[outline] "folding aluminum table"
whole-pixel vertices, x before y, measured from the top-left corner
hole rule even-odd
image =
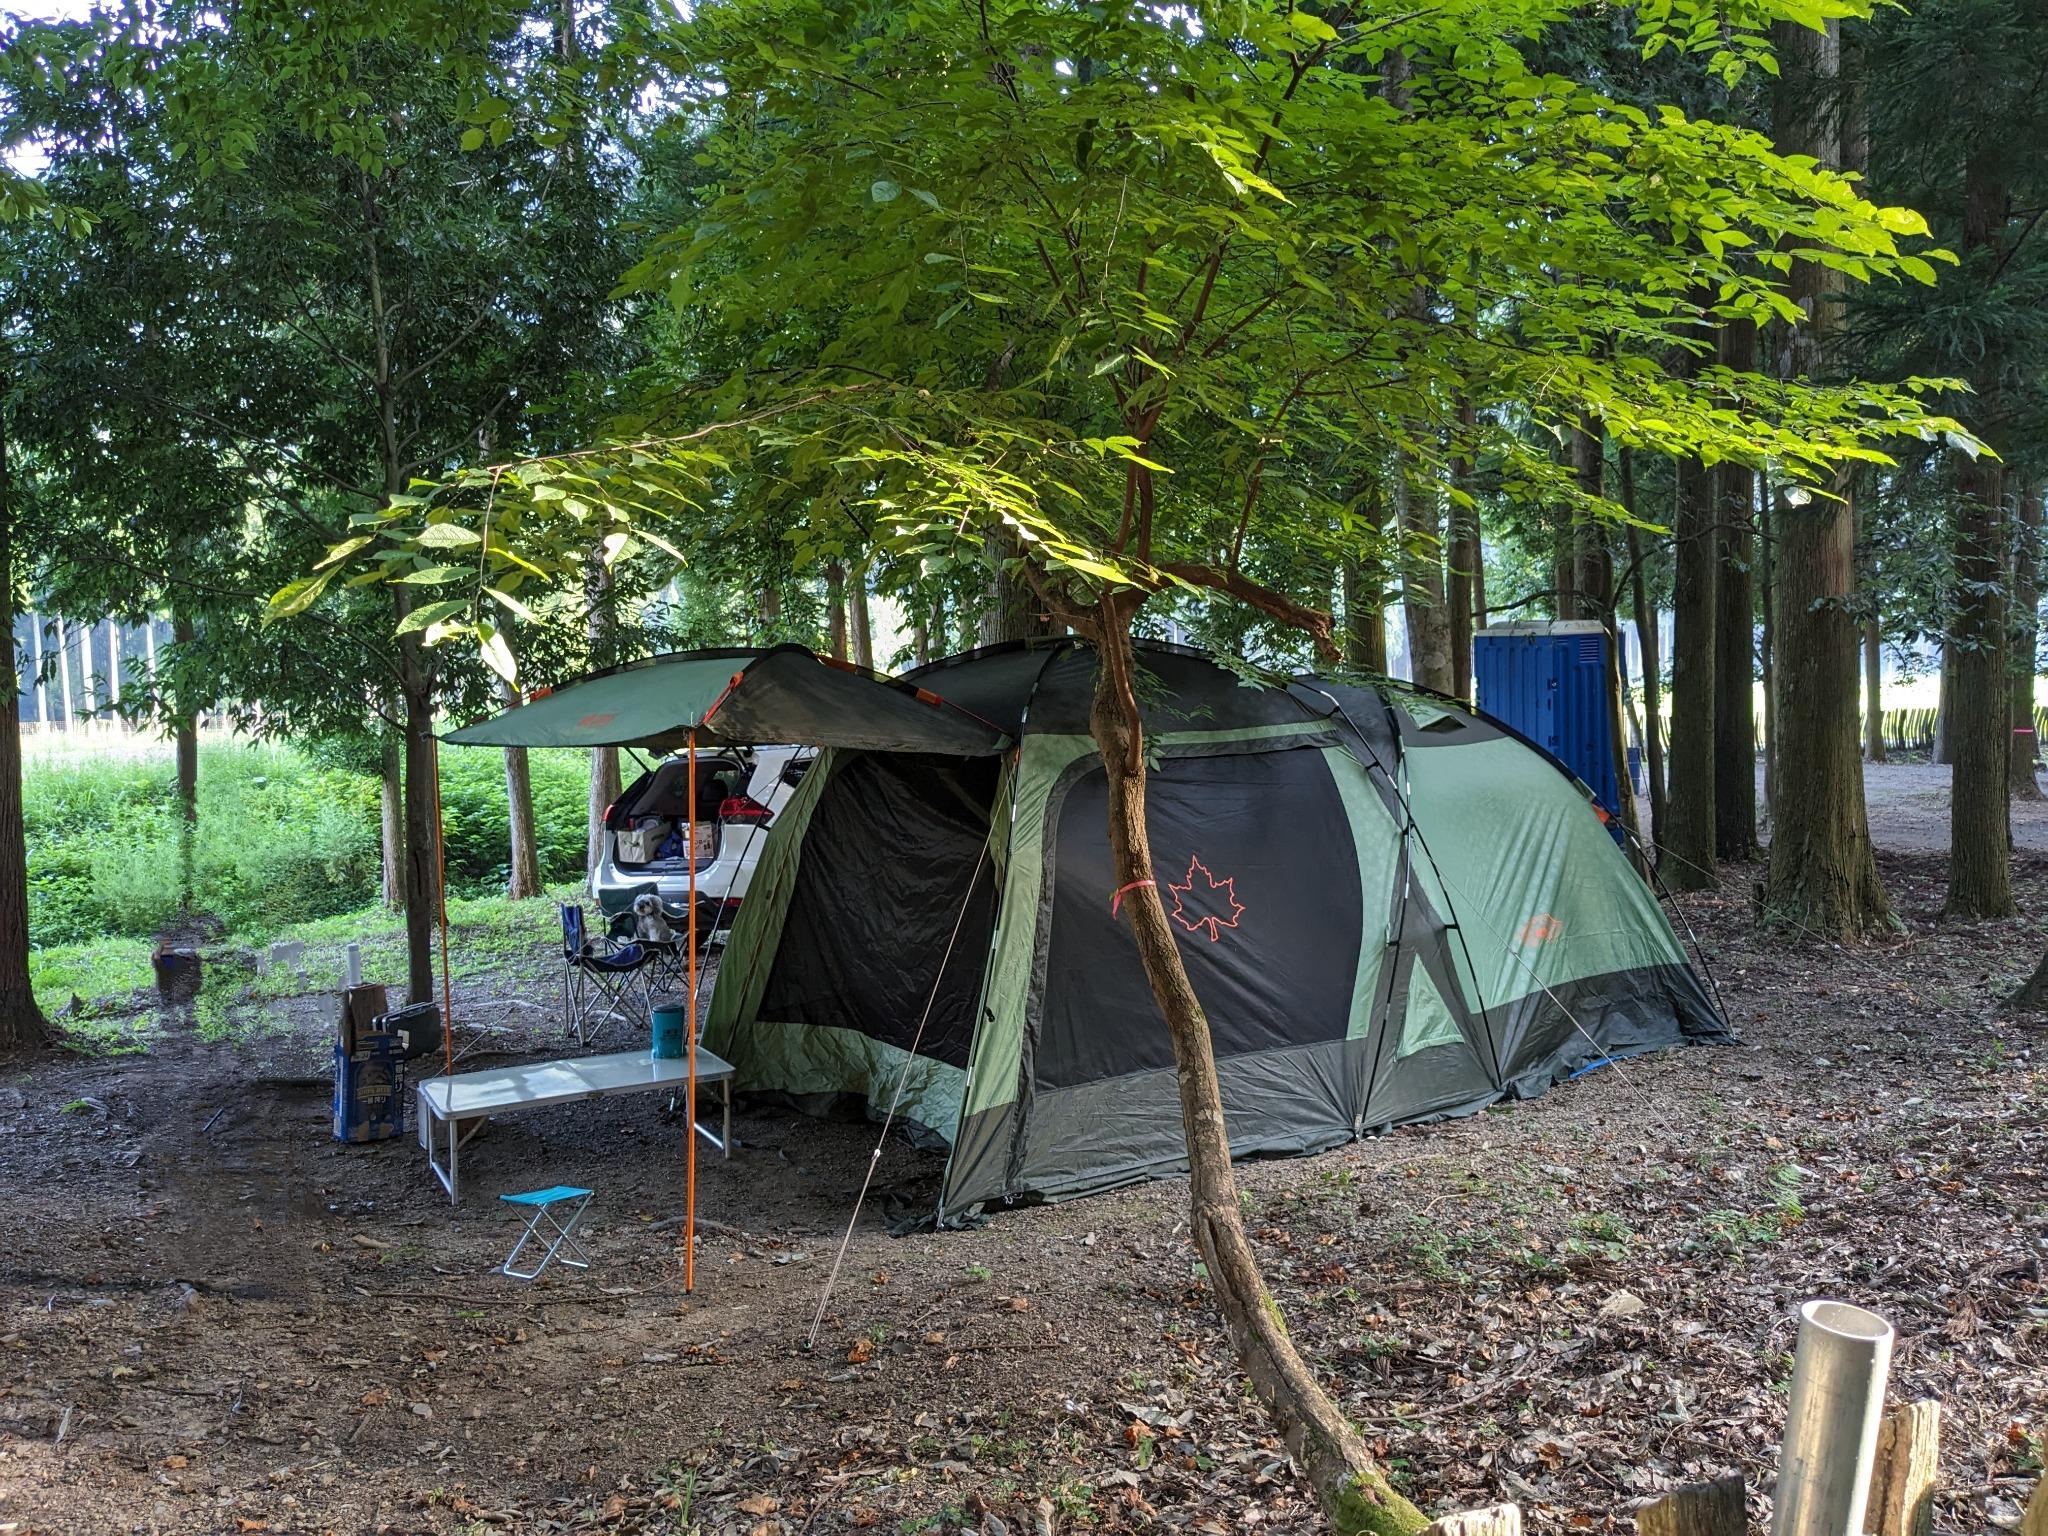
[[[459,1202],[459,1150],[486,1118],[610,1095],[652,1091],[685,1092],[689,1077],[688,1059],[657,1059],[642,1049],[618,1053],[554,1060],[485,1071],[428,1078],[417,1087],[419,1141],[428,1154],[429,1166],[454,1203]],[[692,1128],[729,1158],[733,1066],[700,1047],[695,1054],[698,1087],[717,1087],[722,1113],[720,1129],[716,1134],[699,1121]]]

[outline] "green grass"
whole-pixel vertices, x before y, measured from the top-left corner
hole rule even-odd
[[[379,786],[374,774],[286,745],[223,740],[204,743],[199,756],[199,825],[189,837],[178,815],[170,746],[116,737],[95,750],[57,750],[30,756],[23,769],[32,945],[51,948],[115,938],[149,939],[178,914],[188,864],[196,906],[219,918],[240,939],[251,944],[324,918],[355,918],[376,899],[380,875]],[[451,749],[442,759],[442,799],[450,888],[456,896],[481,897],[503,888],[507,863],[506,796],[501,753]],[[543,877],[558,882],[580,878],[586,835],[588,761],[580,752],[535,752],[530,761]]]
[[[193,1026],[206,1041],[249,1040],[276,1033],[284,1026],[283,1000],[312,993],[331,994],[339,985],[349,941],[361,944],[365,976],[398,986],[406,972],[404,915],[376,906],[314,919],[253,938],[234,933],[201,949],[207,960],[192,1017]],[[37,1000],[76,1046],[103,1054],[147,1050],[161,1027],[147,940],[114,938],[31,950],[30,973]],[[510,901],[497,895],[450,899],[450,960],[455,980],[472,980],[506,969],[538,971],[551,965],[559,932],[553,900]],[[300,940],[306,945],[301,967],[274,967],[259,976],[247,962],[274,940]],[[579,888],[569,884],[551,889],[554,899],[573,900]]]

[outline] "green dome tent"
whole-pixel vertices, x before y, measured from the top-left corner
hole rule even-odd
[[[1138,655],[1150,772],[1147,815],[1159,886],[1213,1033],[1233,1152],[1310,1153],[1397,1124],[1472,1112],[1505,1097],[1530,1097],[1593,1063],[1676,1044],[1729,1036],[1653,897],[1619,851],[1582,788],[1540,751],[1464,705],[1393,682],[1254,681],[1185,648],[1143,644]],[[1066,1198],[1183,1170],[1184,1150],[1169,1039],[1119,915],[1107,837],[1106,785],[1087,726],[1096,660],[1087,645],[1066,640],[993,647],[934,664],[902,679],[922,702],[989,728],[935,749],[878,750],[815,733],[825,749],[778,820],[726,948],[703,1039],[737,1068],[737,1086],[819,1106],[848,1099],[887,1108],[950,1148],[941,1218],[1020,1200]]]

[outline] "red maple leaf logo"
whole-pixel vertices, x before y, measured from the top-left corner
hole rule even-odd
[[[1245,907],[1234,898],[1234,877],[1219,879],[1195,856],[1191,855],[1184,884],[1167,884],[1175,899],[1169,916],[1192,934],[1206,930],[1211,943],[1217,941],[1222,928],[1235,928]],[[1204,888],[1197,888],[1198,872]],[[1204,912],[1204,906],[1215,909]]]

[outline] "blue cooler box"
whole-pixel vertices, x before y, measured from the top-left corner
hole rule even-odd
[[[404,1133],[406,1112],[405,1078],[401,1040],[393,1034],[365,1034],[358,1036],[355,1049],[350,1051],[337,1041],[335,1053],[334,1139],[348,1143],[369,1143],[395,1138]]]

